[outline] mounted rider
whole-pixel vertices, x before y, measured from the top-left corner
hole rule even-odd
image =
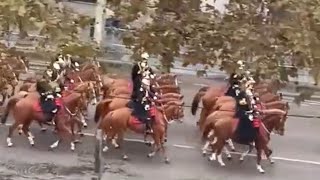
[[[239,120],[239,122],[236,131],[237,137],[239,142],[245,144],[249,144],[253,142],[255,140],[256,136],[256,131],[253,125],[254,115],[252,104],[250,97],[250,91],[252,87],[252,80],[249,80],[247,76],[249,74],[238,72],[240,73],[236,73],[232,74],[232,79],[230,79],[231,82],[230,87],[225,95],[229,95],[235,98],[236,102],[236,116]],[[239,70],[243,71],[244,67],[243,63],[242,61],[238,61],[237,63],[240,67],[239,66]]]
[[[226,96],[230,96],[236,98],[240,92],[241,90],[241,83],[245,80],[245,76],[240,72],[235,72],[231,74],[229,78],[229,87],[225,94]],[[244,66],[242,61],[238,61],[237,63],[239,66],[239,68],[238,68],[240,71],[244,69],[243,68]]]
[[[156,94],[153,90],[151,86],[151,80],[155,78],[155,75],[152,70],[150,66],[149,68],[148,61],[149,56],[146,52],[141,55],[142,60],[141,61],[134,64],[131,75],[133,84],[133,89],[130,102],[129,105],[133,110],[132,115],[136,117],[141,121],[146,124],[146,133],[152,133],[152,122],[154,119],[154,113],[153,104],[151,99],[157,99]]]
[[[46,122],[51,121],[58,110],[58,106],[56,104],[55,100],[54,91],[47,81],[45,80],[41,80],[36,82],[36,89],[40,96],[40,105],[42,110],[44,114],[45,120]]]
[[[253,126],[256,130],[257,134],[259,132],[259,128],[261,123],[261,117],[262,113],[261,111],[263,108],[263,106],[259,99],[258,94],[254,92],[253,85],[256,83],[253,77],[249,76],[247,81],[245,85],[246,89],[246,93],[248,97],[251,107],[251,108],[253,112]]]

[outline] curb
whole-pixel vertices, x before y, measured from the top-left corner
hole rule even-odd
[[[307,118],[320,118],[320,115],[306,115],[292,114],[288,114],[288,117],[292,117]]]
[[[280,91],[279,93],[282,93],[283,96],[290,97],[298,97],[299,95],[299,93],[295,93],[285,92]],[[307,100],[320,101],[320,96],[314,95],[316,96],[311,96],[310,99]]]

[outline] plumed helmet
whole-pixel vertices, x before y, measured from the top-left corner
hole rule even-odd
[[[141,56],[141,58],[144,60],[148,60],[149,58],[149,54],[145,52],[146,53],[142,53]]]
[[[58,62],[54,62],[53,64],[53,68],[57,70],[60,70],[61,68]]]

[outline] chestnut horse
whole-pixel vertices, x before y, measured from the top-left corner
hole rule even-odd
[[[125,132],[129,129],[137,133],[143,134],[145,131],[145,125],[132,116],[132,110],[126,107],[122,107],[124,108],[117,109],[108,113],[104,118],[99,121],[98,128],[103,130],[107,137],[108,142],[111,141],[113,145],[117,148],[119,147],[115,139],[115,135],[118,138],[120,145],[123,145],[123,137]],[[166,163],[169,163],[169,159],[166,152],[164,145],[165,140],[166,136],[166,131],[169,121],[166,116],[166,110],[158,108],[154,108],[155,119],[152,125],[153,132],[152,137],[154,141],[153,148],[152,152],[148,154],[148,157],[153,157],[160,149],[162,152]],[[123,158],[126,159],[129,158],[123,149]],[[178,112],[177,117],[182,117],[183,115],[179,110],[174,112]],[[107,150],[107,146],[104,149],[105,152]]]
[[[10,99],[6,108],[5,113],[2,118],[1,121],[2,124],[6,123],[8,115],[12,111],[13,116],[15,121],[13,125],[10,126],[8,135],[7,140],[8,147],[11,147],[13,145],[12,140],[12,136],[14,131],[18,126],[22,124],[22,130],[27,137],[29,141],[32,146],[34,145],[34,138],[30,131],[29,132],[29,127],[32,121],[35,120],[41,123],[47,124],[47,122],[44,122],[45,117],[39,104],[39,95],[36,91],[32,93],[28,93],[26,97],[21,99],[15,98]],[[54,117],[54,121],[56,125],[57,131],[60,139],[49,147],[53,148],[57,147],[59,141],[63,138],[71,137],[72,137],[71,146],[71,150],[74,150],[75,146],[74,137],[72,134],[71,129],[73,125],[81,123],[76,117],[77,111],[79,110],[78,107],[83,107],[84,102],[84,98],[81,93],[72,92],[68,96],[62,97],[60,101],[58,101],[59,109],[57,113]]]
[[[213,151],[213,153],[209,160],[215,160],[217,154],[218,161],[221,166],[226,166],[222,160],[221,153],[226,141],[231,138],[236,142],[238,142],[235,132],[239,120],[234,118],[235,112],[235,101],[233,102],[228,102],[221,106],[219,110],[209,115],[206,122],[204,126],[203,134],[203,138],[209,137],[211,141],[206,143],[205,147],[206,146],[210,145]],[[272,152],[267,145],[270,140],[270,132],[276,130],[280,135],[284,135],[284,128],[287,116],[287,112],[277,110],[263,117],[263,121],[259,127],[259,133],[255,141],[255,146],[257,150],[257,168],[260,173],[264,173],[264,171],[260,164],[261,160],[261,153],[264,151],[270,161],[272,160],[270,156]],[[225,148],[228,158],[231,158],[231,156],[227,149]],[[241,156],[242,161],[244,156],[245,155],[252,150],[250,150]]]
[[[203,122],[208,115],[212,112],[212,107],[214,106],[216,98],[224,95],[228,87],[229,86],[222,86],[220,87],[202,87],[197,93],[194,97],[192,102],[191,111],[192,115],[196,115],[197,110],[199,105],[199,102],[202,101],[203,107],[201,110],[201,112],[199,120],[197,121],[197,125],[199,125],[199,122]],[[266,103],[274,101],[280,101],[282,98],[282,94],[276,95],[270,92],[265,89],[257,89],[257,94],[259,94],[259,97],[262,102]],[[254,85],[257,86],[259,85]]]

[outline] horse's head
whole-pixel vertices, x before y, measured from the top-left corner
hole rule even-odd
[[[284,135],[285,131],[285,124],[287,120],[288,116],[288,112],[290,108],[289,105],[288,101],[287,103],[286,101],[286,107],[284,111],[285,112],[283,116],[282,114],[282,116],[278,125],[278,126],[275,127],[276,133],[277,131],[279,135]]]
[[[288,113],[289,112],[280,110],[278,111],[282,111],[282,113],[276,114],[271,114],[266,116],[265,119],[264,123],[265,123],[268,129],[269,130],[275,132],[275,134],[277,134],[283,136],[285,132],[285,124],[287,119],[287,115]]]
[[[68,91],[64,93],[63,100],[64,104],[66,108],[67,113],[71,115],[72,116],[74,116],[81,111],[83,113],[87,113],[88,110],[86,104],[86,99],[81,92],[73,91]]]
[[[166,105],[163,106],[163,112],[162,110],[163,116],[168,123],[170,123],[176,121],[180,122],[181,123],[183,122],[184,112],[184,107],[183,109],[184,102],[171,102],[170,104]]]

